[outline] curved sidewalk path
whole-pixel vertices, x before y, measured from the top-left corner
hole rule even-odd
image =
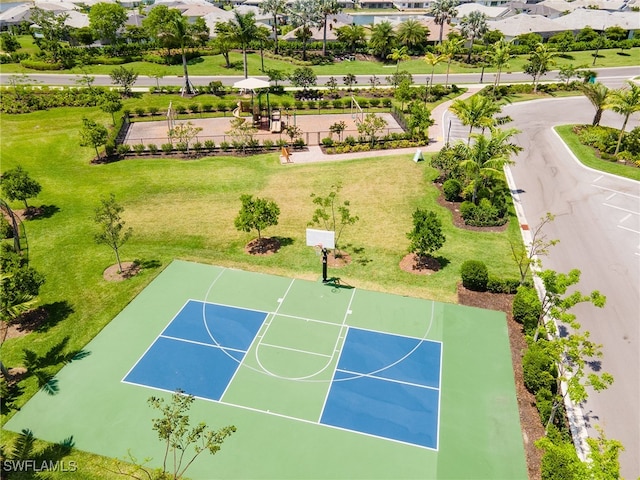
[[[424,152],[438,152],[444,145],[445,130],[444,119],[444,115],[453,101],[449,100],[438,105],[432,110],[431,115],[435,122],[429,129],[429,144],[424,146],[397,149],[379,150],[329,155],[324,153],[319,145],[309,146],[307,151],[299,152],[294,151],[291,156],[291,161],[289,165],[294,164],[357,159],[396,155],[401,154],[413,154],[418,149]],[[471,96],[479,91],[487,85],[467,85],[468,90],[454,100],[463,100]],[[288,164],[282,156],[280,160],[282,164]]]

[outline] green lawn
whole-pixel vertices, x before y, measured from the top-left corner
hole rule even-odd
[[[579,142],[577,134],[573,133],[573,124],[555,127],[556,131],[578,159],[585,165],[591,168],[630,179],[640,181],[640,168],[631,165],[627,165],[615,162],[604,160],[595,155],[594,149]]]
[[[65,108],[20,115],[1,116],[2,147],[0,155],[3,171],[21,164],[42,186],[42,193],[29,203],[48,206],[51,216],[26,222],[31,264],[47,277],[38,301],[57,313],[45,330],[5,342],[2,346],[2,361],[11,367],[23,365],[23,351],[28,348],[41,356],[66,340],[66,352],[80,350],[174,258],[309,279],[320,277],[320,261],[304,243],[304,233],[313,211],[310,193],[325,194],[334,182],[343,181],[343,198],[351,201],[351,210],[361,221],[344,232],[343,244],[353,258],[351,265],[331,273],[360,288],[455,302],[460,263],[468,259],[484,260],[493,275],[516,277],[518,271],[507,253],[509,240],[520,241],[515,217],[505,233],[481,233],[459,230],[451,225],[449,212],[436,204],[438,192],[431,182],[436,172],[425,162],[415,164],[409,155],[373,159],[282,167],[276,154],[244,158],[206,158],[189,161],[166,159],[127,160],[105,165],[91,165],[92,149],[79,146],[79,129],[84,115],[108,125],[111,117],[97,109]],[[121,283],[106,283],[101,273],[116,260],[110,248],[93,243],[95,226],[91,217],[100,197],[111,192],[125,209],[124,218],[133,229],[133,237],[122,249],[123,260],[139,260],[148,267],[140,275]],[[412,212],[417,207],[434,209],[443,221],[447,242],[439,253],[444,269],[428,277],[403,272],[397,265],[406,253]],[[233,224],[243,192],[274,199],[281,206],[280,224],[264,233],[290,239],[292,243],[273,256],[255,257],[244,254],[244,246],[254,235],[236,231]],[[34,375],[20,383],[23,389],[14,406],[21,407],[39,388]],[[63,366],[62,361],[46,368],[51,375]]]
[[[566,58],[556,58],[556,70],[560,65],[570,64],[592,68],[631,66],[640,64],[640,47],[622,52],[618,49],[600,50],[596,64],[592,67],[594,51],[571,52],[566,54]],[[376,61],[352,61],[312,67],[317,75],[335,75],[340,83],[343,75],[347,72],[357,75],[375,75],[383,77],[393,74],[396,70],[395,64]],[[189,68],[189,75],[223,76],[232,75],[243,76],[242,54],[237,52],[231,52],[230,57],[233,68],[227,69],[222,55],[207,56],[191,60]],[[141,75],[183,75],[182,65],[165,66],[146,62],[135,62],[127,64],[127,68],[133,68]],[[81,68],[77,67],[67,71],[53,71],[48,73],[102,74],[107,75],[116,67],[112,65],[91,65]],[[419,58],[400,63],[400,70],[406,70],[413,74],[431,74],[431,67]],[[288,61],[268,58],[264,56],[264,69],[277,69],[289,74],[298,66]],[[248,75],[262,75],[260,53],[257,51],[248,53]],[[513,58],[505,72],[504,81],[508,81],[508,72],[523,71],[524,65],[528,60],[528,56],[521,55]],[[481,67],[470,66],[462,62],[453,62],[449,73],[481,73]],[[34,70],[26,69],[16,64],[6,64],[2,66],[3,73],[35,73]],[[19,38],[25,48],[32,47],[32,38],[24,36]],[[447,70],[446,62],[435,66],[435,73],[444,74]],[[486,67],[485,73],[495,72],[495,67]]]

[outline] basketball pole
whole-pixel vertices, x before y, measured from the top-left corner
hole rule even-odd
[[[329,282],[328,281],[327,276],[328,251],[326,248],[322,248],[321,253],[322,251],[322,272],[323,278],[322,282],[325,283]]]

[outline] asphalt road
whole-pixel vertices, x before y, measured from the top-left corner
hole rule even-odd
[[[597,69],[599,81],[605,81],[609,86],[616,88],[620,87],[626,79],[638,74],[638,67],[618,67],[612,68]],[[57,74],[28,74],[29,81],[36,84],[70,86],[77,85],[81,75]],[[176,76],[167,76],[158,79],[140,75],[134,87],[142,87],[178,85],[182,84],[184,78]],[[231,85],[235,82],[241,80],[244,76],[189,76],[194,86],[207,85],[212,81],[220,81],[225,85]],[[459,84],[480,83],[481,73],[471,74],[450,74],[448,80],[449,84]],[[532,82],[531,77],[521,72],[503,73],[501,77],[501,83],[518,82]],[[112,86],[110,75],[93,75],[95,86]],[[416,84],[426,84],[430,79],[430,74],[414,74],[413,79]],[[8,85],[13,77],[21,77],[21,75],[0,73],[0,85]],[[371,75],[356,75],[359,87],[368,87]],[[492,73],[485,73],[482,80],[484,84],[493,84],[496,75]],[[558,71],[553,71],[543,76],[542,81],[556,81]],[[446,74],[434,75],[434,84],[445,83]],[[327,82],[330,76],[318,76],[318,84],[323,85]],[[387,75],[378,75],[378,79],[385,85]],[[338,75],[336,79],[340,85],[343,79]],[[388,75],[394,74],[395,69],[391,68]],[[268,79],[266,76],[254,75],[259,78]],[[346,64],[345,73],[349,72]],[[287,85],[287,81],[280,84]],[[429,69],[425,64],[425,70]]]
[[[608,371],[616,380],[608,390],[591,394],[583,408],[591,434],[596,435],[593,425],[602,425],[607,436],[621,441],[626,449],[621,455],[621,473],[626,478],[637,478],[640,474],[640,198],[640,183],[588,169],[579,163],[552,129],[554,125],[591,122],[595,111],[585,97],[524,102],[507,106],[503,112],[514,119],[509,125],[522,130],[515,139],[525,149],[515,159],[516,164],[510,167],[527,221],[533,229],[549,211],[557,217],[543,229],[549,239],[559,239],[560,243],[551,248],[549,255],[542,258],[543,267],[564,273],[576,267],[583,273],[578,287],[584,294],[596,289],[607,296],[607,305],[602,309],[582,304],[573,310],[584,329],[590,331],[592,340],[603,345],[603,359],[591,365],[594,370]],[[468,128],[461,125],[452,117],[451,140],[466,138]],[[607,110],[600,124],[620,128],[623,118]],[[630,122],[627,131],[639,124],[635,117]]]

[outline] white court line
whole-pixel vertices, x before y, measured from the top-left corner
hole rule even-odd
[[[186,339],[165,335],[160,335],[159,339],[160,338],[164,338],[181,342],[189,343],[214,348],[225,350],[233,351],[241,353],[246,353],[246,351],[233,348],[229,347],[224,347],[216,345],[209,344],[197,341]]]
[[[187,300],[160,332],[156,337],[149,345],[138,359],[131,368],[130,368],[120,382],[124,382],[124,380],[133,370],[142,359],[148,352],[156,342],[158,339],[175,319],[184,308],[189,301]]]
[[[441,398],[443,387],[442,389],[443,383],[442,377],[443,357],[443,350],[444,346],[441,342],[440,355],[440,367],[439,378],[438,401],[438,408],[437,423],[436,446],[436,451],[439,446],[439,439],[441,420],[440,416],[442,403]]]
[[[343,337],[342,346],[337,358],[333,374],[326,393],[320,412],[317,423],[321,425],[321,420],[325,410],[327,401],[334,383],[335,377],[337,370],[337,366],[339,365],[342,354],[344,351],[344,343],[349,330],[351,327],[347,326],[347,331]]]
[[[267,314],[272,312],[252,308],[242,307],[226,304],[216,302],[212,302],[204,300],[198,299],[188,299],[191,301],[197,302],[203,304],[213,305],[231,308],[232,309],[237,309],[242,310],[262,313],[266,313]]]
[[[349,374],[354,375],[358,378],[363,377],[371,378],[384,381],[387,381],[404,385],[412,386],[422,388],[433,390],[439,390],[439,387],[434,387],[427,385],[418,384],[411,382],[403,381],[386,377],[382,377],[375,375],[368,374],[364,373],[341,369],[336,369],[336,371]]]
[[[340,323],[332,322],[321,320],[303,317],[293,315],[285,314],[278,314],[279,317],[290,318],[300,320],[304,320],[304,321],[317,323],[331,325],[338,327],[342,326],[341,325]]]
[[[635,233],[640,234],[640,231],[635,230],[621,225],[617,225],[618,228],[629,231]]]
[[[326,354],[308,351],[277,345],[270,344],[262,342],[261,341],[260,346],[272,347],[273,348],[291,351],[306,354],[324,357],[331,358],[332,356],[333,355],[328,355]]]
[[[598,189],[610,192],[613,192],[617,194],[627,196],[636,199],[640,199],[640,196],[620,191],[605,187],[597,185],[592,184],[592,186]]]
[[[260,342],[268,330],[276,313],[273,313],[267,313],[264,320],[260,330],[266,325],[265,331],[259,336],[260,331],[257,332],[248,348],[247,353],[253,348],[257,342],[256,353]],[[237,366],[236,370],[232,376],[220,397],[221,400],[227,392],[233,381],[243,365],[247,355],[245,354],[241,360],[237,362]],[[293,284],[296,279],[292,279],[287,289],[282,297],[283,302],[284,301]],[[280,302],[276,311],[282,306],[282,302]],[[247,367],[254,371],[259,371],[251,367]],[[268,317],[272,314],[271,318]]]
[[[604,206],[619,210],[626,212],[633,215],[640,215],[640,212],[638,212],[621,207],[605,203],[603,203]]]

